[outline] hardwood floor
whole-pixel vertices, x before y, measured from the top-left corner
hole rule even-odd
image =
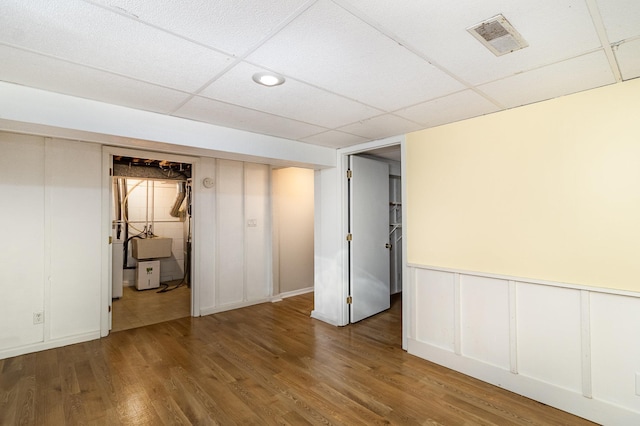
[[[281,425],[318,424],[355,425],[365,424],[520,425],[586,425],[590,422],[468,377],[410,355],[401,349],[401,308],[399,298],[394,298],[389,311],[347,327],[338,328],[310,318],[314,295],[308,294],[284,300],[198,318],[189,317],[114,333],[102,339],[8,359],[0,360],[0,425],[51,425],[95,424],[100,425],[222,424]]]
[[[191,310],[190,289],[186,284],[174,289],[182,280],[176,280],[168,283],[168,288],[173,290],[161,293],[157,292],[162,288],[139,291],[132,287],[124,287],[121,299],[114,299],[112,303],[112,332],[124,330],[190,316]]]

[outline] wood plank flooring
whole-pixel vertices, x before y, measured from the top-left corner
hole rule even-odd
[[[170,291],[159,293],[160,288],[139,291],[132,287],[124,287],[121,299],[114,299],[112,303],[112,332],[124,330],[190,316],[191,308],[190,289],[186,284]],[[183,280],[175,280],[167,283],[168,288],[172,289]]]
[[[0,425],[163,425],[183,424],[206,425],[297,425],[306,424],[363,425],[386,424],[411,425],[586,425],[591,423],[566,413],[465,376],[410,355],[401,349],[401,309],[399,297],[394,298],[389,311],[348,327],[338,328],[310,318],[314,295],[308,294],[284,300],[198,318],[189,317],[114,333],[102,339],[22,356],[0,360]]]

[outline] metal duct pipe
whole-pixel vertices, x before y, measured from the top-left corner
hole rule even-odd
[[[180,208],[185,198],[186,194],[186,182],[179,182],[177,185],[177,191],[176,198],[174,202],[173,206],[169,214],[173,217],[180,217]]]

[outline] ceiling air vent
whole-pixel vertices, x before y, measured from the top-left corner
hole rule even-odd
[[[497,56],[500,56],[529,46],[524,39],[513,27],[504,16],[501,14],[466,29],[476,38],[492,52]]]

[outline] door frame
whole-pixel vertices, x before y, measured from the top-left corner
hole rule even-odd
[[[102,261],[100,333],[101,337],[107,336],[110,332],[111,327],[112,301],[112,246],[109,242],[109,238],[112,234],[111,230],[112,218],[111,203],[113,198],[112,189],[112,177],[110,171],[112,164],[113,155],[121,155],[125,156],[164,159],[175,162],[190,163],[192,167],[192,205],[193,216],[191,224],[192,246],[191,269],[190,273],[191,283],[191,317],[200,316],[200,306],[198,302],[200,295],[200,257],[199,240],[196,234],[203,216],[199,210],[198,198],[200,190],[200,186],[194,183],[199,182],[199,158],[190,156],[168,153],[155,150],[144,150],[103,145],[102,150],[102,242]]]
[[[341,253],[342,267],[340,282],[340,325],[349,325],[349,306],[346,301],[349,294],[348,244],[346,237],[349,228],[348,205],[348,186],[346,176],[348,168],[348,155],[362,154],[375,149],[399,145],[401,152],[401,187],[403,207],[402,212],[403,234],[402,243],[403,259],[402,263],[403,273],[402,314],[402,347],[407,351],[409,317],[413,314],[410,303],[413,298],[407,293],[409,286],[404,285],[410,278],[408,274],[406,251],[407,234],[406,219],[406,172],[406,139],[404,135],[400,135],[343,148],[337,150],[338,157],[337,168],[340,185],[340,196],[338,201],[340,213],[340,228],[342,239]]]

